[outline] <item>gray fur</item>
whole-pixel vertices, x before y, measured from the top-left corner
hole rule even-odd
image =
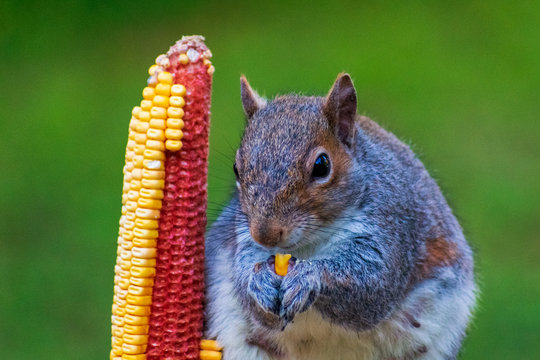
[[[409,148],[369,119],[357,115],[355,120],[352,147],[342,143],[323,109],[328,98],[290,95],[276,98],[255,111],[248,123],[236,160],[240,175],[239,191],[207,234],[207,336],[216,337],[225,346],[224,359],[300,359],[317,348],[317,335],[308,335],[302,324],[318,324],[344,336],[335,343],[352,344],[350,350],[335,349],[334,358],[367,359],[423,359],[456,358],[474,301],[473,259],[461,228],[435,182]],[[308,154],[322,143],[335,150],[334,165],[342,164],[344,170],[326,186],[312,187],[304,165]],[[250,235],[250,226],[271,218],[288,236],[270,248],[256,243]],[[267,258],[276,252],[291,253],[299,260],[285,277],[277,276],[268,264]],[[447,337],[437,333],[445,324],[435,324],[445,311],[459,312],[458,323],[449,325]],[[436,253],[430,253],[430,244],[434,244]],[[459,309],[451,307],[449,303],[461,305]]]

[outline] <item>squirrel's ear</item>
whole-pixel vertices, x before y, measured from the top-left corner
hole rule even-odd
[[[256,111],[262,108],[266,105],[266,100],[258,95],[250,86],[245,76],[243,74],[240,79],[241,87],[241,95],[243,107],[245,113],[248,120],[253,116]]]
[[[355,89],[349,74],[340,73],[325,100],[323,107],[323,112],[329,121],[331,126],[335,131],[340,141],[351,148],[355,133],[355,121],[357,105],[357,98]]]

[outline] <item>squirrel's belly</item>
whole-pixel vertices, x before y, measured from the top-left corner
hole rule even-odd
[[[302,359],[319,360],[337,359],[350,360],[364,360],[376,358],[377,351],[374,340],[370,332],[361,332],[351,331],[339,326],[334,325],[322,318],[317,311],[312,309],[304,313],[297,315],[293,323],[288,325],[284,331],[280,334],[278,341],[286,354],[285,359],[290,360],[298,360]]]

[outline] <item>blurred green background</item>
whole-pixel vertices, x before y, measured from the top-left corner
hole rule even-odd
[[[214,54],[215,72],[212,111],[210,174],[210,218],[214,218],[220,205],[227,199],[233,186],[232,159],[244,125],[239,95],[239,74],[246,73],[253,87],[268,96],[291,91],[324,95],[339,71],[349,71],[356,83],[360,109],[412,145],[443,189],[459,218],[476,253],[480,300],[461,359],[540,359],[540,185],[540,117],[540,2],[530,1],[459,1],[447,2],[397,1],[363,5],[356,1],[256,2],[203,1],[199,2],[91,1],[40,2],[3,0],[0,4],[0,188],[0,353],[3,359],[107,359],[111,340],[109,323],[127,127],[132,107],[140,101],[149,65],[183,34],[204,34]]]

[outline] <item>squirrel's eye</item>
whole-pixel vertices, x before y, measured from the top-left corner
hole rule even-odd
[[[233,165],[233,170],[236,177],[237,178],[239,178],[239,175],[238,170],[235,162]]]
[[[323,178],[327,176],[330,172],[330,160],[328,156],[328,155],[323,153],[319,155],[315,161],[312,172],[312,178]]]

